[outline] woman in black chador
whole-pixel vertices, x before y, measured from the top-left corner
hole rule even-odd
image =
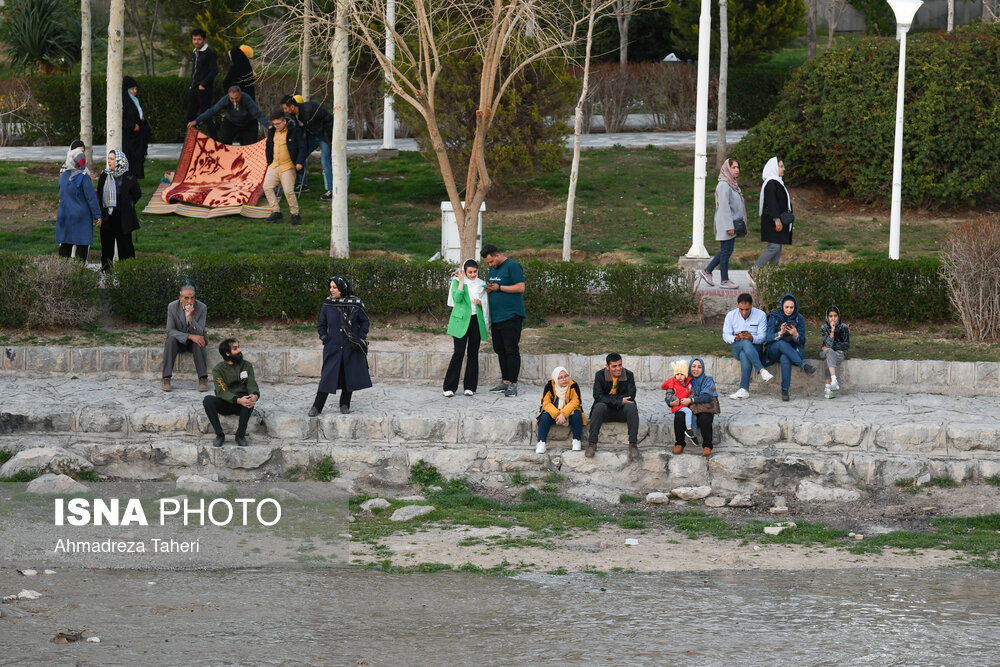
[[[310,417],[320,414],[330,393],[341,392],[339,403],[341,413],[349,413],[352,392],[372,386],[367,360],[367,340],[370,324],[363,302],[353,294],[350,282],[345,277],[335,276],[329,279],[330,296],[324,300],[317,324],[317,332],[324,345],[322,370],[318,390],[313,404],[308,413]]]
[[[151,134],[151,128],[138,98],[138,82],[132,77],[126,75],[123,79],[122,90],[122,149],[126,156],[129,164],[129,170],[138,179],[144,178],[144,166]]]

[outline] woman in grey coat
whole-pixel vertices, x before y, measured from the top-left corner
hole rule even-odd
[[[721,277],[720,286],[725,289],[737,289],[739,285],[729,280],[728,265],[735,246],[736,233],[734,221],[741,220],[746,224],[745,202],[737,181],[741,169],[735,159],[729,158],[724,163],[719,175],[719,182],[715,191],[716,209],[714,219],[715,238],[720,242],[720,251],[712,259],[706,268],[700,271],[700,276],[709,285],[714,286],[712,272],[717,265],[720,269]]]

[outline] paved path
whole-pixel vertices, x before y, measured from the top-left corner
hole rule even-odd
[[[583,148],[604,148],[616,145],[634,147],[654,146],[665,147],[693,147],[695,143],[695,132],[632,132],[612,134],[583,134],[581,143]],[[0,147],[0,161],[46,162],[64,160],[68,146],[33,146],[29,147]],[[371,155],[377,153],[381,146],[381,140],[347,140],[347,151],[348,155]],[[182,144],[151,144],[148,149],[148,159],[179,159]],[[418,150],[414,139],[399,139],[395,142],[400,151],[413,151]],[[727,142],[733,144],[737,142],[746,134],[745,129],[727,132]],[[95,155],[102,155],[106,149],[102,144],[94,147]],[[715,134],[711,132],[708,138],[710,144],[714,144]]]

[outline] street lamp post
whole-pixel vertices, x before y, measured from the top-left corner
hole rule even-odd
[[[901,201],[902,155],[904,104],[905,69],[906,36],[916,12],[923,5],[923,0],[887,0],[895,15],[897,26],[897,38],[900,44],[895,125],[894,153],[892,183],[889,252],[890,259],[899,259],[900,251]]]
[[[686,256],[688,259],[709,257],[704,241],[705,197],[707,174],[707,140],[709,68],[711,25],[711,0],[701,0],[701,12],[699,24],[699,34],[697,80],[696,119],[696,140],[694,170],[694,191],[692,231],[692,244]]]
[[[394,99],[392,90],[393,78],[392,72],[387,69],[385,77],[387,85],[383,103],[383,142],[380,152],[395,153],[396,149],[395,140],[395,124]],[[395,55],[395,46],[394,33],[396,9],[394,0],[387,0],[385,21],[386,29],[385,57],[390,63],[394,61]]]

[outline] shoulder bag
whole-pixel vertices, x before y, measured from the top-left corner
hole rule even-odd
[[[721,410],[718,398],[713,396],[710,402],[700,403],[692,403],[690,407],[693,414],[720,414]]]
[[[746,237],[748,232],[746,221],[741,217],[733,219],[734,235],[735,237],[740,238]]]
[[[794,214],[790,211],[785,211],[780,214],[779,218],[783,225],[790,226],[794,223],[795,219]]]

